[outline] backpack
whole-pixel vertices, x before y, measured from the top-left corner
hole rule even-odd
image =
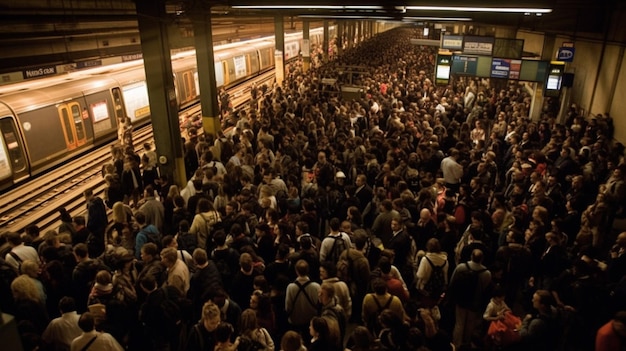
[[[334,239],[334,241],[330,251],[329,252],[326,257],[326,261],[330,261],[336,264],[338,263],[342,252],[346,250],[347,246],[344,239],[343,240],[343,235],[338,235],[340,236],[330,236],[330,238]]]
[[[188,252],[192,253],[196,249],[198,245],[197,240],[197,235],[194,235],[187,232],[188,233],[181,233],[177,236],[177,240],[179,249],[185,250]]]
[[[158,247],[156,248],[161,249],[161,236],[156,227],[152,226],[152,228],[150,228],[150,225],[141,229],[138,234],[144,234],[148,243],[153,243]]]
[[[386,305],[381,305],[376,297],[375,293],[371,293],[372,297],[377,306],[377,310],[375,314],[370,314],[367,321],[367,327],[374,335],[378,335],[381,329],[381,327],[378,321],[378,317],[382,311],[389,308],[393,299],[394,295],[391,295],[385,304]]]
[[[232,254],[232,248],[228,248],[228,255],[224,257],[215,257],[215,254],[212,255],[216,266],[221,276],[222,281],[227,286],[234,276],[233,272],[227,260]]]
[[[466,261],[465,265],[467,269],[465,270],[457,270],[454,275],[454,280],[452,280],[448,290],[454,302],[461,307],[466,308],[471,308],[475,305],[476,299],[476,295],[478,288],[479,277],[481,273],[486,271],[487,269],[474,270],[470,268],[468,263]]]
[[[167,330],[175,331],[179,327],[183,321],[183,314],[181,308],[176,300],[175,296],[171,296],[168,287],[163,287],[162,290],[164,294],[164,299],[160,306],[162,310],[163,316],[163,323],[167,326]]]
[[[337,276],[340,280],[345,282],[349,287],[352,280],[353,270],[354,265],[353,260],[350,256],[349,251],[347,251],[345,257],[340,258],[337,262]]]
[[[309,284],[314,283],[312,282],[314,281],[310,280],[302,284],[297,281],[293,282],[298,286],[298,291],[295,296],[292,303],[290,315],[294,312],[294,308],[296,304],[296,302],[300,294],[303,293],[310,305],[317,309],[317,304],[313,302],[311,298],[307,293],[305,289]]]
[[[430,259],[426,256],[422,257],[430,264],[431,268],[431,272],[430,277],[424,286],[424,292],[429,296],[436,297],[440,295],[445,291],[446,287],[446,283],[443,269],[448,263],[447,259],[442,265],[438,266],[434,265]]]
[[[264,350],[266,349],[266,345],[245,335],[241,335],[239,338],[239,344],[237,348],[237,351],[255,351]]]

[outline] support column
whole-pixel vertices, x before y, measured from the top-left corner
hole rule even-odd
[[[275,75],[275,79],[278,86],[281,86],[283,81],[285,77],[284,46],[284,20],[282,16],[275,16]]]
[[[534,96],[531,103],[530,113],[529,116],[531,119],[536,121],[540,119],[542,114],[544,97],[544,88],[545,82],[537,82]],[[541,59],[544,60],[551,61],[553,58],[554,49],[556,37],[554,34],[547,34],[547,32],[544,36],[544,41],[542,50]]]
[[[324,62],[328,62],[329,60],[329,44],[330,40],[329,35],[329,24],[327,20],[324,20],[323,25],[323,58]]]
[[[337,22],[336,29],[337,27],[336,33],[337,31],[337,42],[336,40],[337,46],[337,55],[340,56],[343,54],[344,32],[344,23],[342,22]]]
[[[309,70],[311,61],[310,50],[310,24],[309,20],[303,20],[303,43],[302,47],[303,65],[303,73],[305,73]]]
[[[166,16],[164,0],[136,0],[136,8],[145,70],[153,132],[161,173],[170,176],[177,185],[182,186],[187,182],[185,174],[181,137],[179,127],[178,107],[171,63],[171,55],[169,45],[167,25],[168,21]]]
[[[221,128],[218,100],[218,92],[216,84],[216,79],[212,35],[212,27],[210,11],[210,7],[202,8],[201,4],[197,2],[197,8],[195,8],[191,17],[194,33],[194,42],[196,50],[196,57],[197,63],[203,126],[205,133],[217,136]]]
[[[354,23],[352,22],[348,22],[346,26],[347,26],[347,29],[348,49],[352,49],[354,42]]]

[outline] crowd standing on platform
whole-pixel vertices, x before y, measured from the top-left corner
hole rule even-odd
[[[112,161],[102,172],[107,184],[104,199],[85,191],[88,217],[71,217],[62,209],[60,230],[40,233],[35,222],[23,235],[4,233],[0,266],[0,309],[16,316],[25,350],[269,350],[529,350],[618,350],[626,348],[626,234],[611,230],[625,215],[626,194],[624,148],[613,140],[612,117],[605,115],[586,120],[573,105],[565,119],[557,123],[554,102],[547,98],[540,116],[529,116],[531,97],[522,84],[456,77],[449,86],[432,83],[435,50],[410,44],[411,29],[380,34],[328,63],[315,65],[304,74],[300,63],[290,65],[282,86],[252,88],[250,110],[233,112],[222,93],[223,134],[200,134],[194,122],[186,124],[184,147],[188,183],[178,188],[166,174],[158,174],[155,152],[146,144],[140,156],[134,151],[128,125],[121,132],[125,145],[112,147]],[[364,89],[359,97],[343,100],[338,86],[348,80]],[[347,66],[360,68],[349,78]]]

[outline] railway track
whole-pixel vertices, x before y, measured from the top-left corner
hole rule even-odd
[[[0,232],[11,231],[21,233],[27,227],[34,224],[38,226],[42,234],[49,230],[56,230],[60,224],[58,209],[64,207],[73,216],[86,214],[85,202],[82,194],[86,189],[93,188],[96,196],[102,197],[106,186],[101,174],[102,166],[110,160],[110,146],[117,144],[116,140],[75,159],[69,161],[52,171],[5,193],[0,199]],[[242,83],[228,90],[233,106],[237,109],[248,109],[250,86],[253,82],[259,86],[273,82],[274,74],[273,70],[264,73],[251,80]],[[152,126],[148,125],[137,129],[134,133],[133,138],[136,152],[141,153],[143,143],[152,140]],[[188,118],[200,114],[200,105],[198,104],[183,111],[178,115],[184,115]]]

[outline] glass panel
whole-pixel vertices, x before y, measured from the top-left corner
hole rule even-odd
[[[74,123],[74,127],[76,131],[76,136],[79,141],[87,139],[86,138],[86,133],[85,135],[84,125],[80,108],[81,107],[77,104],[72,104],[71,108],[72,110],[72,115]]]
[[[72,123],[68,114],[68,109],[64,106],[60,108],[59,107],[59,111],[64,132],[67,144],[69,148],[69,146],[73,146],[75,143],[74,134],[72,130]]]
[[[124,117],[124,112],[123,105],[122,96],[121,92],[119,88],[113,88],[112,91],[113,100],[116,117],[118,120]]]
[[[24,157],[23,149],[13,122],[11,118],[6,118],[0,121],[0,129],[2,133],[4,146],[0,147],[0,179],[11,174],[11,167],[15,173],[22,171],[26,168],[26,161]]]

